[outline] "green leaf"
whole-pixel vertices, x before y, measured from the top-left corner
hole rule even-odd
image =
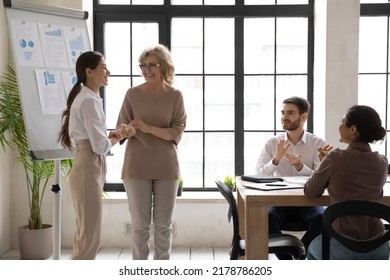
[[[49,179],[54,175],[55,169],[55,164],[53,160],[45,161],[33,161],[30,154],[22,107],[21,105],[16,75],[15,71],[11,66],[7,66],[6,71],[0,78],[0,144],[3,150],[9,148],[16,152],[16,158],[17,162],[21,163],[25,170],[26,179],[30,213],[28,219],[30,229],[40,229],[42,225],[41,211],[43,198],[48,185]],[[73,159],[61,160],[61,166],[60,171],[66,178],[73,164]]]

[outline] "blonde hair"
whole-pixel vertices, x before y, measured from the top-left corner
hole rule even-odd
[[[159,59],[159,63],[161,68],[161,72],[163,76],[164,81],[169,85],[172,85],[174,80],[174,65],[171,56],[171,54],[167,47],[161,44],[157,44],[157,45],[152,46],[145,49],[144,50],[139,57],[138,61],[141,63],[150,55],[154,55]]]

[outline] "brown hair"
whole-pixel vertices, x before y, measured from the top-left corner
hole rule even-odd
[[[98,66],[103,56],[100,52],[94,51],[88,51],[81,54],[78,58],[76,62],[76,69],[77,81],[71,90],[68,96],[66,109],[62,112],[62,126],[58,138],[58,142],[60,142],[62,146],[70,150],[74,149],[69,134],[69,117],[72,104],[78,94],[81,90],[81,84],[85,84],[87,79],[86,72],[86,68],[94,69]]]
[[[283,104],[293,104],[297,106],[299,111],[299,114],[308,113],[310,112],[310,103],[305,99],[301,97],[295,96],[288,98],[283,101]]]

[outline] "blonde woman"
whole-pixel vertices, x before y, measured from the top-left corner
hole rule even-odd
[[[172,239],[172,222],[180,173],[177,151],[177,147],[183,134],[186,124],[186,115],[182,93],[177,89],[172,87],[174,75],[174,68],[169,50],[164,45],[156,45],[144,50],[139,58],[140,67],[145,82],[127,90],[119,115],[117,124],[128,123],[135,128],[137,132],[134,137],[128,139],[124,159],[122,178],[127,194],[132,223],[132,259],[143,260],[148,259],[149,251],[150,227],[153,218],[154,230],[154,260],[165,260],[170,258]]]

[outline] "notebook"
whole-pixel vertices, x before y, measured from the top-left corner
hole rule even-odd
[[[256,184],[251,183],[243,184],[243,186],[246,188],[264,191],[286,190],[297,189],[301,189],[305,188],[301,185],[293,184],[280,184],[276,183],[272,184],[260,184],[256,183]]]
[[[279,177],[270,176],[256,175],[242,175],[241,178],[242,180],[251,182],[260,183],[266,183],[279,182],[283,182],[284,180],[283,178]]]

